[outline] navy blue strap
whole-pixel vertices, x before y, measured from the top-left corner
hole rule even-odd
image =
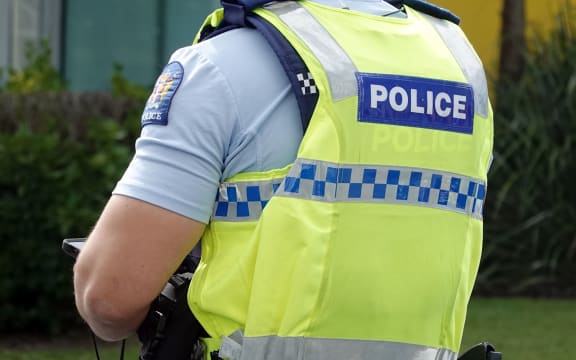
[[[224,21],[222,23],[215,28],[214,28],[209,25],[202,29],[200,37],[198,41],[199,42],[201,42],[217,36],[228,31],[239,28],[241,28],[244,26],[230,24]]]
[[[261,6],[272,1],[273,0],[226,0],[228,1],[242,5],[245,9],[249,11]]]
[[[448,10],[423,0],[403,0],[404,4],[416,10],[438,18],[450,21],[458,25],[460,24],[460,18]]]
[[[270,2],[273,0],[221,0],[221,4],[224,11],[224,20],[228,23],[242,26],[246,26],[246,16],[253,10],[264,5],[265,4]]]
[[[242,26],[246,26],[245,20],[247,11],[244,5],[240,4],[233,0],[227,0],[229,1],[222,0],[221,4],[224,10],[224,22],[231,24]]]
[[[202,30],[201,36],[199,41],[204,41],[231,30],[243,27],[252,27],[257,29],[264,37],[275,53],[285,72],[289,80],[299,108],[303,132],[306,131],[315,108],[319,97],[319,93],[317,88],[307,66],[299,55],[279,31],[272,25],[262,18],[250,12],[243,20],[245,25],[231,24],[225,20],[216,28],[208,27]]]
[[[199,41],[203,41],[233,29],[244,27],[253,27],[246,22],[246,17],[255,9],[267,3],[271,2],[271,0],[221,0],[220,2],[223,9],[224,10],[223,21],[215,28],[208,26],[202,29]]]
[[[278,59],[282,65],[287,76],[290,82],[297,101],[301,117],[303,133],[305,134],[319,98],[319,92],[308,68],[300,56],[292,46],[278,30],[266,20],[254,14],[249,14],[246,20],[259,31],[266,39],[276,54]]]

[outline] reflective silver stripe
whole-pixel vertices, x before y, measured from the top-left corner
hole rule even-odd
[[[401,167],[347,164],[339,164],[314,160],[297,159],[275,195],[318,201],[333,202],[353,202],[380,203],[421,206],[434,208],[457,212],[481,219],[486,190],[486,184],[481,180],[458,174],[428,169]]]
[[[233,183],[227,182],[220,185],[211,220],[216,221],[227,221],[231,222],[252,221],[258,220],[265,206],[281,183],[284,178],[279,178],[265,181],[237,182]]]
[[[290,337],[267,336],[263,337],[244,337],[243,340],[241,356],[230,359],[250,360],[259,359],[306,360],[310,359],[317,360],[347,360],[351,359],[358,360],[372,360],[376,359],[389,360],[454,360],[458,357],[456,353],[448,349],[431,347],[420,345],[387,341],[332,339],[301,337]],[[219,355],[226,357],[226,353]]]
[[[350,58],[326,29],[304,8],[298,2],[292,1],[271,3],[264,8],[270,11],[280,18],[308,47],[323,67],[329,82],[333,100],[336,101],[357,95],[357,83],[355,75],[357,69]]]
[[[452,28],[456,26],[445,20],[422,14],[434,27],[452,53],[464,74],[474,90],[475,104],[475,113],[486,118],[488,115],[488,105],[489,101],[488,96],[488,89],[486,77],[481,60],[461,33]]]

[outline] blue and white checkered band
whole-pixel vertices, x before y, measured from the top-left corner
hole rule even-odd
[[[486,184],[481,180],[457,174],[427,169],[366,165],[348,165],[301,159],[297,159],[275,196],[282,196],[330,202],[355,202],[382,203],[430,207],[464,214],[481,219],[486,190]]]
[[[278,178],[267,181],[222,183],[218,192],[214,209],[213,211],[212,220],[219,221],[254,221],[258,220],[264,208],[274,193],[279,187],[284,178]]]
[[[256,221],[260,216],[264,208],[273,195],[328,202],[361,202],[421,206],[451,211],[482,219],[482,213],[486,192],[486,184],[481,180],[453,173],[427,169],[365,165],[349,165],[301,159],[297,159],[285,179],[274,179],[270,181],[223,183],[217,197],[212,219],[218,221]]]

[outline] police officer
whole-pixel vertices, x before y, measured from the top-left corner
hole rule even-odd
[[[118,183],[74,268],[77,309],[99,337],[110,341],[124,338],[133,333],[147,313],[148,307],[177,266],[202,237],[202,260],[193,278],[188,297],[190,308],[209,334],[208,351],[220,349],[220,357],[237,359],[455,359],[459,349],[467,306],[479,263],[482,238],[482,209],[486,191],[486,177],[492,149],[492,116],[482,64],[460,29],[439,9],[394,1],[315,0],[273,2],[254,12],[281,36],[276,43],[287,42],[299,56],[280,57],[259,30],[238,27],[175,52],[159,78],[142,116],[142,133],[136,144],[136,155]],[[208,18],[199,38],[228,20],[218,11]],[[286,58],[299,64],[288,71]]]

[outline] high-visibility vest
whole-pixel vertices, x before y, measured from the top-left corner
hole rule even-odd
[[[298,74],[304,92],[318,95],[317,104],[294,163],[289,167],[261,173],[238,174],[222,183],[212,218],[203,237],[202,259],[189,290],[189,303],[196,316],[214,339],[242,330],[241,344],[234,357],[244,359],[456,359],[460,345],[467,307],[477,272],[482,246],[482,214],[493,142],[493,123],[484,70],[477,55],[457,25],[405,7],[407,19],[382,17],[324,6],[306,1],[274,2],[254,11],[283,34],[308,67],[309,74]],[[216,25],[223,14],[217,11],[206,23]]]

